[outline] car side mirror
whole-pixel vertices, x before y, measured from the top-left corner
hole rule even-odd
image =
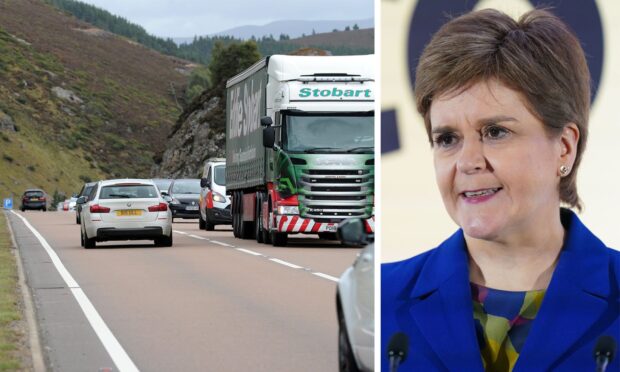
[[[363,246],[368,244],[368,237],[365,230],[364,224],[362,220],[357,218],[351,218],[345,220],[339,224],[337,232],[338,238],[343,244],[351,246]]]
[[[169,195],[167,191],[160,191],[160,194],[164,197]]]
[[[85,196],[83,196],[79,197],[76,201],[77,206],[78,205],[85,204],[87,200]]]
[[[263,129],[263,146],[266,148],[274,148],[275,142],[275,130],[273,127],[269,126]]]
[[[272,125],[273,123],[273,121],[271,117],[267,116],[260,118],[260,122],[261,126],[266,127],[268,127]]]
[[[207,188],[209,187],[208,180],[205,178],[201,178],[200,182],[200,186],[203,188]]]

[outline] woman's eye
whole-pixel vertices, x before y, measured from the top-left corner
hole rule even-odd
[[[493,125],[485,129],[484,133],[483,133],[485,138],[486,137],[492,139],[500,139],[505,137],[509,132],[508,130],[504,128],[499,126]]]
[[[435,139],[434,141],[437,146],[442,147],[448,147],[455,144],[457,142],[457,138],[454,134],[450,133],[443,133],[445,134],[438,135]]]

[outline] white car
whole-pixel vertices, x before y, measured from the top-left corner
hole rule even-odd
[[[154,240],[156,246],[172,246],[173,241],[172,228],[172,215],[167,203],[160,194],[153,180],[137,179],[117,179],[111,180],[99,181],[96,186],[96,190],[92,199],[85,204],[85,198],[81,197],[78,203],[83,204],[81,215],[81,243],[84,248],[94,248],[97,242],[116,240]]]
[[[339,331],[338,337],[339,357],[339,372],[373,371],[374,367],[374,244],[369,244],[359,252],[352,266],[343,273],[338,282],[336,300]],[[353,219],[340,223],[338,232],[339,237],[345,245],[366,245],[370,240],[374,240],[374,236],[365,235],[362,221]]]

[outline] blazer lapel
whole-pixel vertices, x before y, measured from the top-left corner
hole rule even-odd
[[[598,336],[597,328],[604,328],[604,324],[595,325],[608,307],[607,298],[610,294],[609,281],[609,273],[605,268],[609,267],[609,258],[605,251],[605,245],[588,230],[571,211],[569,216],[564,210],[563,221],[567,227],[568,234],[543,302],[515,366],[515,371],[543,370],[552,370],[561,360],[569,355],[573,347]]]
[[[399,316],[402,329],[406,329],[407,324],[411,324],[411,319],[437,356],[448,370],[482,371],[483,367],[479,348],[474,327],[473,308],[469,283],[468,260],[462,231],[460,230],[439,247],[424,266],[415,286],[409,292],[403,294],[404,300]]]

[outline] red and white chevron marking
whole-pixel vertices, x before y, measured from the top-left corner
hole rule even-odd
[[[302,218],[298,216],[278,215],[276,218],[277,229],[279,232],[296,233],[300,232],[304,233],[337,232],[338,223],[325,223],[315,222],[314,220]],[[374,232],[374,216],[369,219],[365,220],[366,228],[368,232]]]

